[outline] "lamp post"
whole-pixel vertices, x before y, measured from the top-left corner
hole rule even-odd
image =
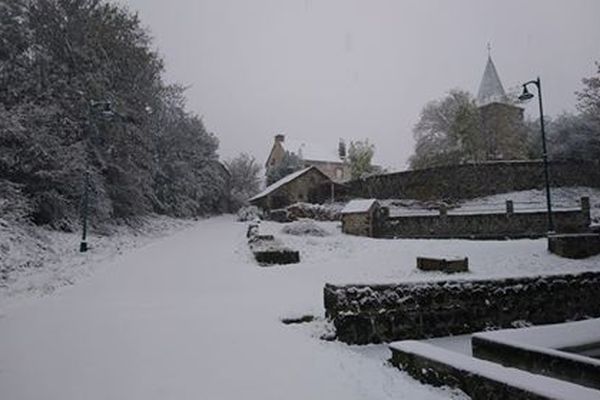
[[[532,84],[537,87],[539,104],[540,119],[543,153],[543,161],[545,182],[548,222],[548,233],[554,233],[554,225],[552,212],[549,176],[548,159],[548,155],[546,141],[544,118],[542,100],[542,90],[540,77],[536,79],[526,82],[522,85],[523,89],[522,93],[518,98],[522,101],[530,100],[535,95],[529,92],[527,87]]]
[[[85,252],[88,250],[87,235],[89,200],[89,188],[90,184],[89,177],[89,161],[88,159],[84,179],[84,187],[82,201],[82,236],[79,249],[80,252]],[[104,117],[110,117],[114,114],[111,106],[111,102],[107,101],[95,101],[93,100],[89,102],[89,108],[88,123],[94,130],[97,137],[98,135],[98,131],[94,115],[99,114]],[[87,158],[87,152],[86,154],[86,160]]]

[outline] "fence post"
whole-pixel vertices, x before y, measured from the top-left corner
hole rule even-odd
[[[512,200],[506,200],[506,212],[508,216],[512,216],[514,212],[514,204]]]
[[[589,226],[591,222],[590,209],[590,201],[589,197],[585,196],[581,198],[581,211],[582,213],[587,226]]]

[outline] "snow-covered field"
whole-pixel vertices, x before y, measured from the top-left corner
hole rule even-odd
[[[469,257],[471,273],[451,276],[469,279],[493,276],[510,276],[600,270],[600,256],[578,261],[562,259],[547,253],[545,240],[492,241],[428,240],[382,240],[342,235],[337,222],[317,222],[325,236],[302,236],[282,233],[283,224],[265,222],[261,224],[261,234],[274,233],[288,245],[301,251],[301,264],[263,268],[256,265],[246,243],[246,225],[226,216],[198,222],[170,236],[103,261],[99,269],[94,258],[82,261],[94,274],[47,296],[13,302],[12,307],[0,307],[0,399],[326,399],[434,399],[463,398],[460,394],[448,390],[425,386],[386,364],[389,353],[385,346],[350,346],[318,339],[331,327],[321,318],[301,325],[283,325],[281,319],[306,315],[323,316],[322,292],[325,282],[385,282],[449,278],[443,274],[417,271],[414,264],[416,255],[464,255]],[[63,269],[66,276],[78,269]]]

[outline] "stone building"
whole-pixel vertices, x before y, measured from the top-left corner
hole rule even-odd
[[[332,180],[318,168],[314,166],[310,166],[301,170],[295,172],[283,178],[269,186],[263,191],[250,199],[249,200],[250,204],[257,206],[265,210],[269,210],[282,208],[294,203],[298,202],[321,203],[327,199],[331,192]]]
[[[336,182],[342,182],[350,179],[350,165],[339,155],[337,147],[329,147],[306,141],[286,139],[285,135],[279,134],[274,136],[274,142],[271,150],[266,162],[265,166],[267,174],[271,168],[277,167],[284,157],[286,152],[293,153],[301,159],[304,167],[315,166],[332,180]]]
[[[526,134],[523,122],[523,108],[514,105],[506,94],[491,56],[489,56],[479,88],[476,100],[480,113],[481,131],[486,150],[485,155],[486,160],[513,160],[526,158]]]
[[[348,203],[341,212],[342,216],[342,229],[343,233],[360,236],[374,237],[375,233],[376,213],[380,206],[376,199],[361,199],[359,200],[353,200]]]

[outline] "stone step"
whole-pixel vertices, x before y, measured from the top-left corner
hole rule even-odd
[[[491,362],[474,358],[425,343],[416,341],[402,341],[390,344],[390,349],[392,353],[391,363],[422,382],[436,386],[448,386],[462,390],[474,400],[500,399],[523,400],[600,400],[600,391],[575,384],[512,368],[508,368]]]
[[[487,360],[507,366],[517,368],[594,388],[600,390],[600,360],[585,355],[585,350],[600,348],[600,318],[581,321],[516,329],[477,333],[472,338],[472,351],[474,357]]]

